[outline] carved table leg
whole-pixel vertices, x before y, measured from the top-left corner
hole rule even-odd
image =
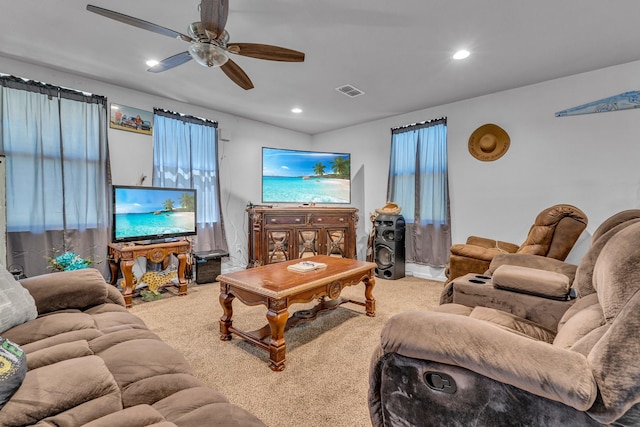
[[[285,360],[286,346],[284,337],[284,333],[289,313],[285,301],[269,299],[269,308],[266,316],[271,330],[271,338],[269,347],[270,355],[270,368],[275,371],[282,371],[285,367]]]
[[[187,282],[185,278],[185,273],[186,263],[187,257],[185,253],[179,253],[177,256],[179,262],[178,269],[178,274],[179,288],[178,295],[182,296],[187,294]]]
[[[118,267],[119,267],[118,263],[115,259],[111,258],[110,258],[108,262],[109,262],[110,275],[110,284],[113,286],[117,286],[118,271]]]
[[[221,284],[220,292],[219,301],[223,309],[223,315],[220,319],[220,339],[224,341],[231,340],[232,336],[230,330],[232,326],[232,321],[231,319],[233,314],[232,303],[235,297],[231,294],[229,294],[226,285]]]
[[[133,280],[132,268],[134,264],[134,260],[121,260],[120,264],[122,272],[123,278],[122,283],[122,291],[125,301],[126,307],[128,308],[132,306],[132,302]]]
[[[375,299],[373,296],[373,289],[375,285],[375,278],[365,278],[363,281],[365,285],[366,311],[366,315],[370,317],[375,317]]]

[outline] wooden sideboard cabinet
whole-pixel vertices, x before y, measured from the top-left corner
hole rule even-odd
[[[249,260],[248,267],[252,267],[290,260],[318,255],[325,255],[356,259],[356,230],[358,219],[358,209],[343,207],[294,207],[274,208],[253,206],[246,209],[248,216],[248,254]]]

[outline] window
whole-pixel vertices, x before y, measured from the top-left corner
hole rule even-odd
[[[28,276],[47,272],[47,257],[54,256],[54,251],[75,251],[83,257],[104,260],[108,241],[108,223],[106,113],[106,98],[13,77],[0,77],[0,97],[2,101],[2,132],[0,138],[2,152],[6,155],[6,189],[8,265],[15,263],[23,266]]]
[[[197,210],[198,232],[195,244],[195,251],[207,251],[215,249],[227,250],[227,244],[224,235],[223,223],[220,205],[217,148],[217,122],[154,108],[154,137],[153,160],[154,166],[153,185],[165,187],[184,188],[193,188],[197,190]]]
[[[416,124],[392,129],[391,151],[388,187],[388,200],[397,203],[402,209],[402,214],[407,225],[405,241],[406,261],[438,267],[445,266],[448,261],[448,252],[451,245],[447,158],[447,129],[446,118]]]

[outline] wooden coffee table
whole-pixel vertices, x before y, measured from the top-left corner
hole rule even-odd
[[[286,266],[303,261],[301,259],[267,265],[218,276],[217,279],[220,283],[220,295],[219,300],[224,312],[220,320],[220,340],[229,340],[235,334],[270,352],[270,368],[275,371],[282,371],[285,367],[285,354],[286,348],[284,332],[301,322],[313,320],[323,311],[333,309],[346,302],[354,303],[365,307],[366,315],[371,317],[375,316],[375,300],[373,296],[375,263],[327,256],[316,256],[303,259],[327,264],[327,268],[301,273],[288,271]],[[245,304],[250,306],[262,304],[267,307],[267,325],[260,329],[249,332],[240,331],[232,325],[232,302],[236,297]],[[339,297],[343,288],[361,283],[365,283],[365,303]],[[317,299],[319,303],[311,309],[298,311],[289,317],[289,307],[295,303],[307,303]]]

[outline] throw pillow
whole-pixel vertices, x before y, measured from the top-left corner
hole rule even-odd
[[[37,310],[35,302],[31,295],[14,277],[6,268],[0,266],[0,334],[13,327],[34,319],[37,317]]]
[[[0,337],[0,410],[20,386],[23,381],[27,371],[27,367],[26,354],[19,346],[8,340]]]

